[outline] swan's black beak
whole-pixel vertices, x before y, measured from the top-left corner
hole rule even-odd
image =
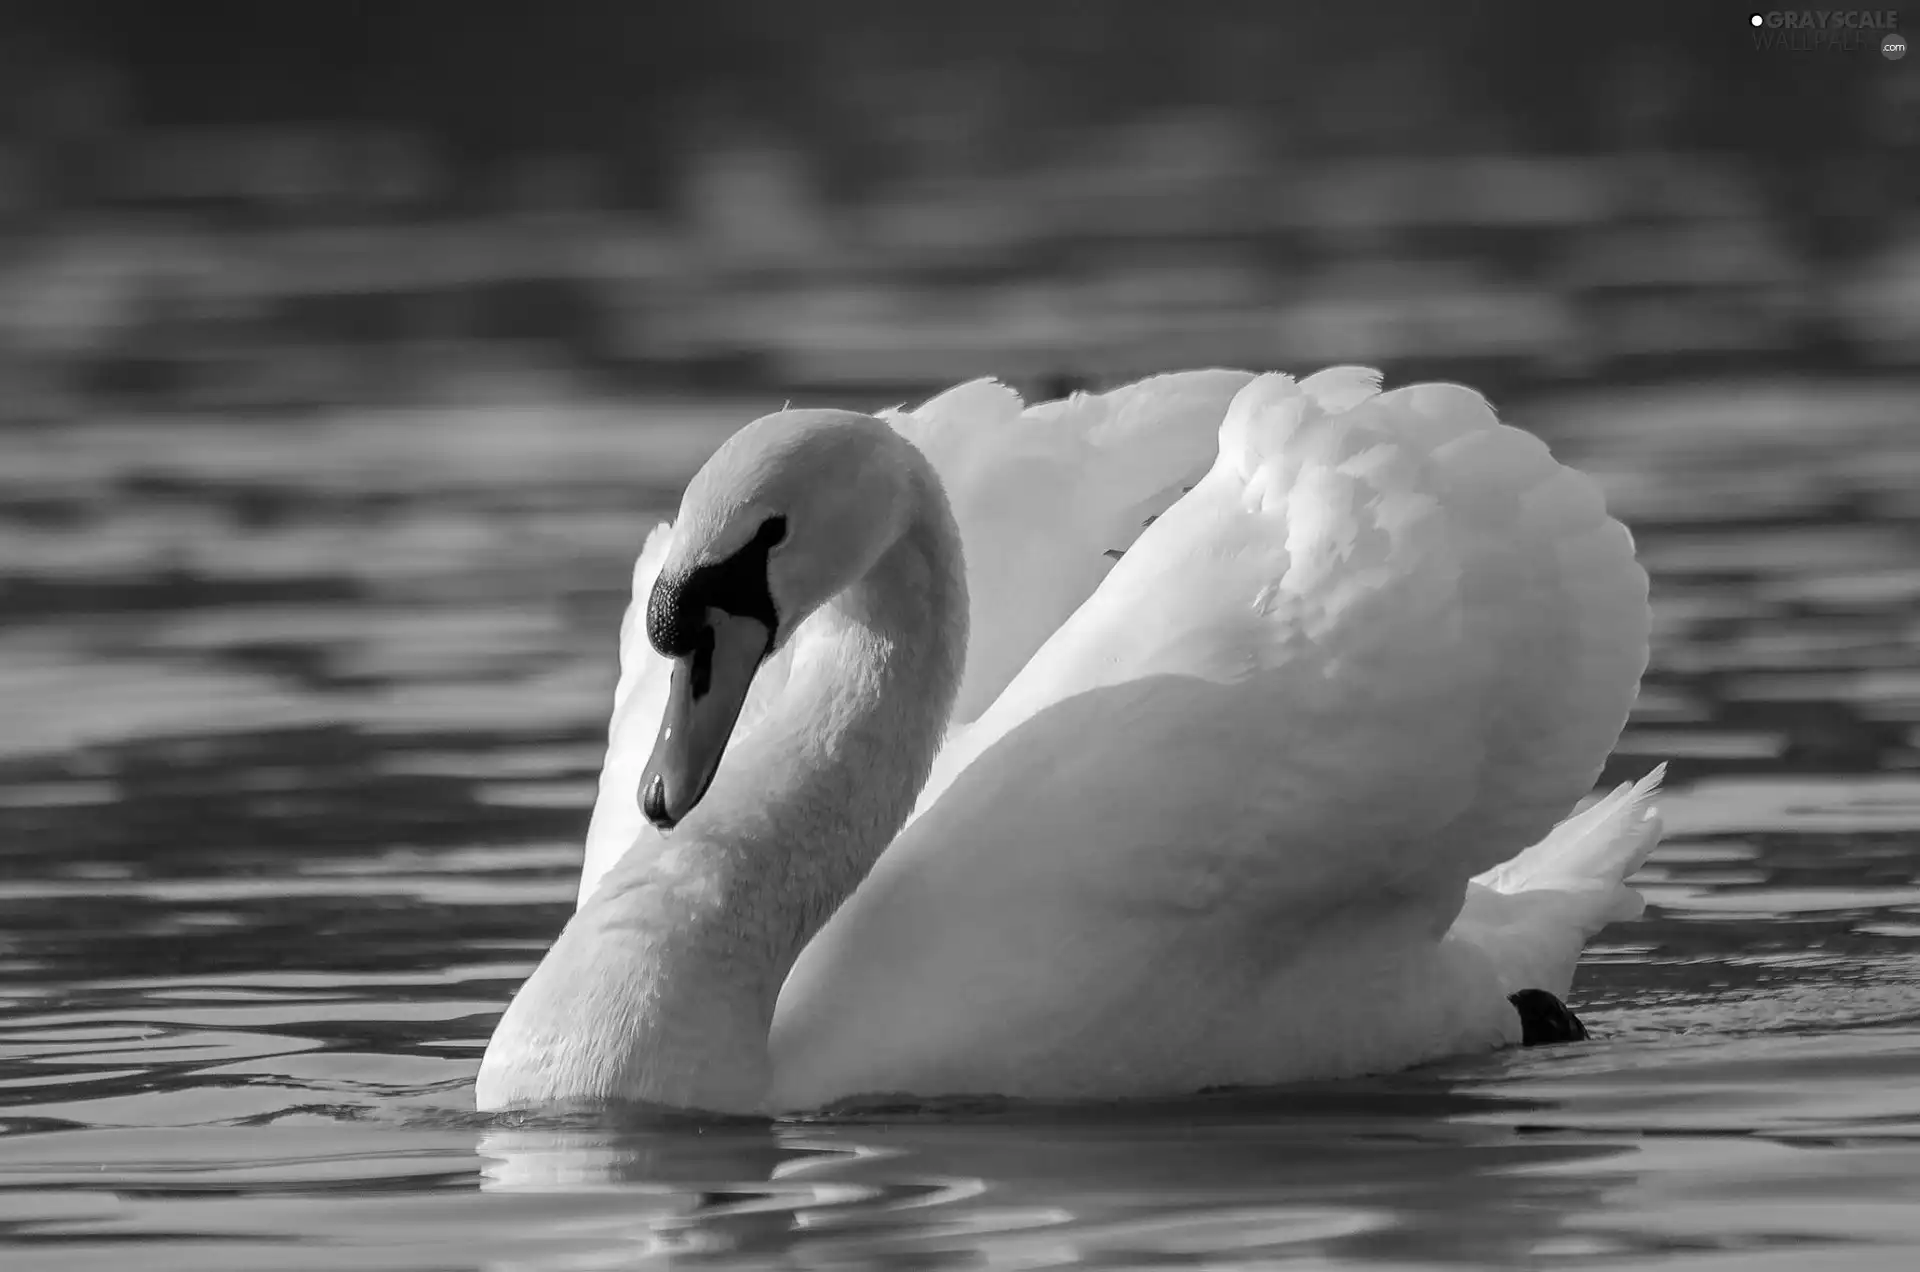
[[[691,653],[675,659],[665,712],[653,752],[640,780],[639,801],[647,820],[662,830],[672,828],[697,806],[713,780],[758,667],[770,651],[774,633],[761,621],[716,609],[707,610],[708,621]]]

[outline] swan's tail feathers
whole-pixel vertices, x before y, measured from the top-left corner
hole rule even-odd
[[[1572,892],[1618,891],[1634,897],[1627,913],[1609,914],[1602,922],[1620,921],[1638,916],[1640,901],[1622,882],[1642,865],[1659,840],[1660,820],[1653,802],[1667,768],[1662,763],[1635,784],[1623,784],[1557,825],[1543,840],[1475,879],[1479,883],[1507,894],[1536,890]]]
[[[1609,924],[1636,919],[1645,907],[1643,897],[1625,881],[1643,864],[1660,841],[1662,825],[1654,799],[1666,770],[1663,764],[1633,785],[1623,785],[1557,825],[1543,840],[1471,882],[1455,930],[1492,958],[1508,991],[1539,987],[1564,998],[1585,943]]]

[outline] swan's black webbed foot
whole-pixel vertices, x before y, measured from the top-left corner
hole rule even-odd
[[[1546,1045],[1588,1040],[1589,1034],[1577,1015],[1557,997],[1545,990],[1534,988],[1521,990],[1509,995],[1509,1000],[1519,1014],[1523,1030],[1522,1046]]]

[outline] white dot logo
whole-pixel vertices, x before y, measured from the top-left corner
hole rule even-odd
[[[1885,36],[1880,49],[1887,60],[1897,61],[1904,57],[1906,50],[1906,43],[1903,37],[1898,33],[1893,33]]]
[[[1765,21],[1763,15],[1759,13],[1753,13],[1750,17],[1750,25],[1757,28],[1763,26]]]

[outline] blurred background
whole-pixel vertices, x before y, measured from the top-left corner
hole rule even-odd
[[[1920,363],[1920,73],[1857,30],[1854,45],[1793,48],[1737,4],[1611,4],[1548,13],[1524,3],[1287,6],[1244,0],[1049,5],[1007,0],[910,8],[877,0],[503,3],[13,0],[0,11],[0,414],[34,422],[114,407],[265,412],[439,399],[514,379],[601,392],[660,387],[907,390],[978,374],[1095,380],[1196,364],[1386,363],[1391,374],[1557,382],[1681,374],[1733,366],[1886,367]]]

